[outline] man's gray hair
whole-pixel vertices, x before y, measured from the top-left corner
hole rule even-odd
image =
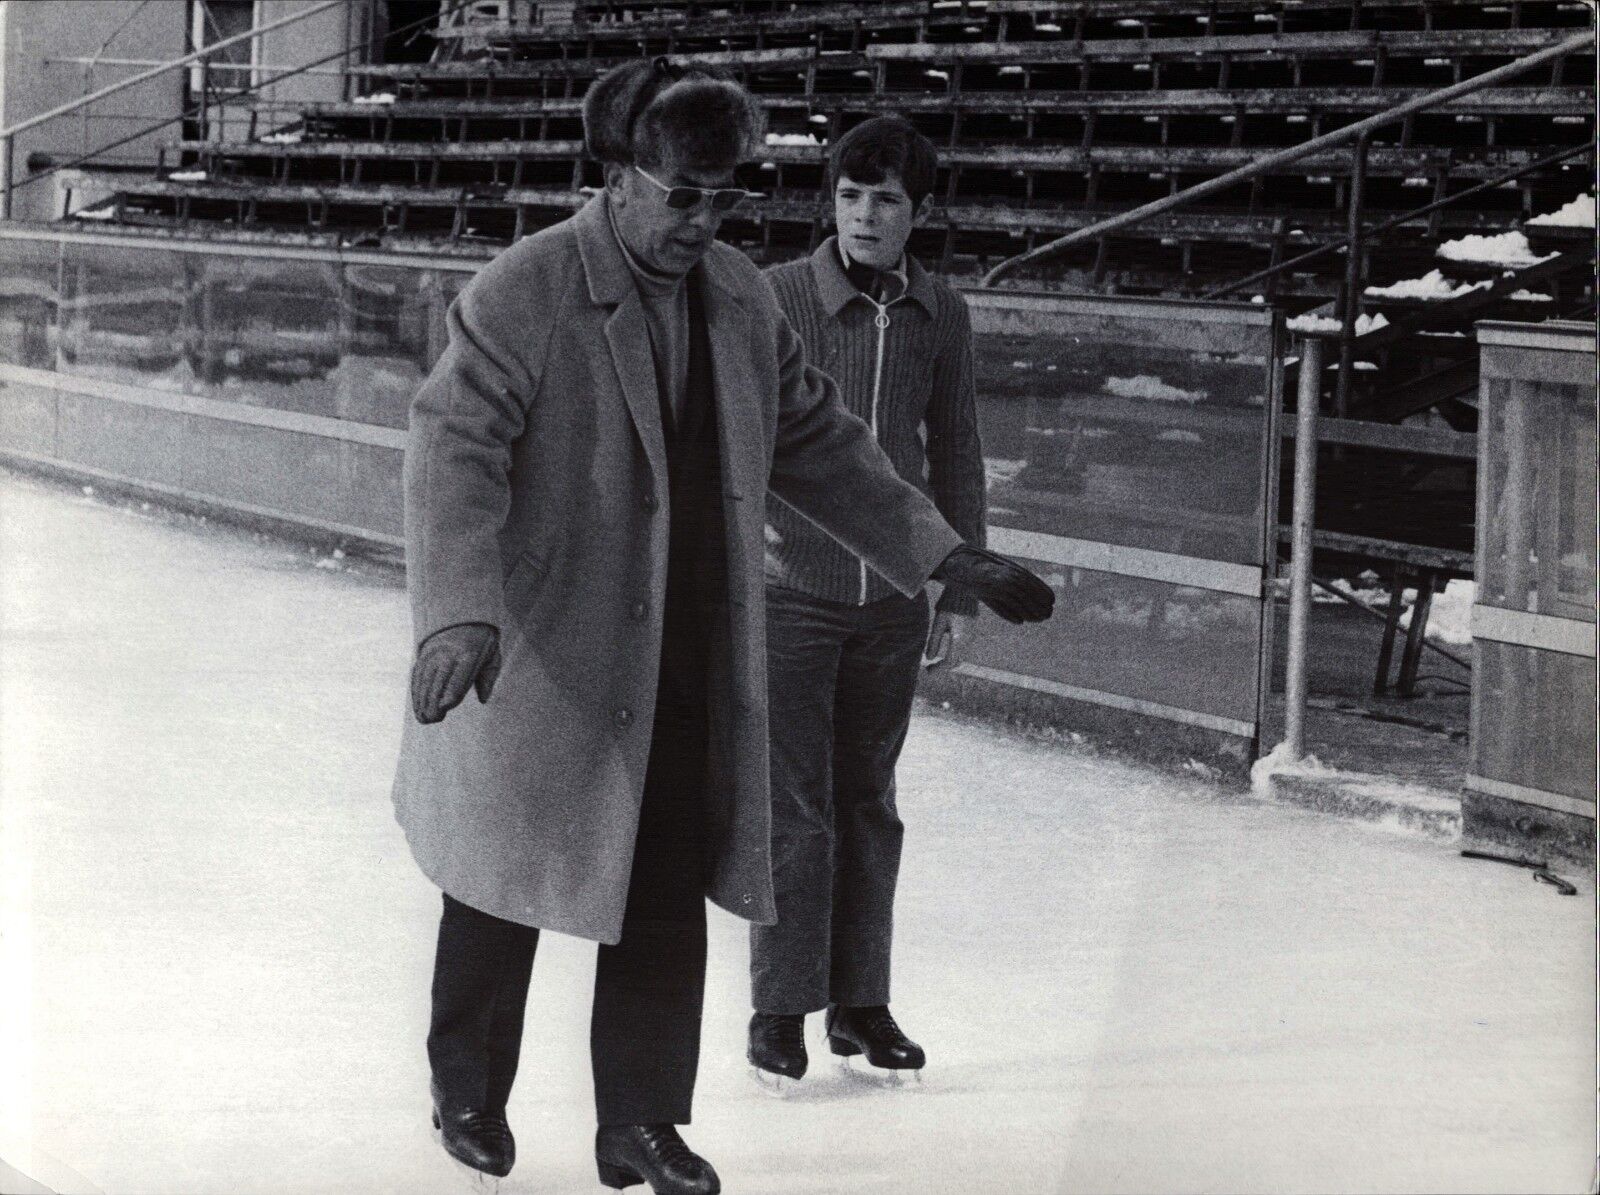
[[[605,73],[592,84],[584,98],[583,121],[586,153],[602,163],[658,165],[669,154],[683,164],[710,171],[728,170],[755,157],[762,143],[766,115],[758,102],[746,89],[713,68],[696,65],[672,65],[665,57],[625,63]]]

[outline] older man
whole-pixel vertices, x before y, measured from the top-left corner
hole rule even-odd
[[[591,1023],[599,1178],[614,1188],[647,1181],[655,1192],[710,1194],[721,1189],[714,1169],[683,1143],[696,1073],[705,961],[705,896],[749,921],[772,922],[763,598],[764,493],[770,487],[907,595],[936,575],[1015,620],[1048,617],[1054,595],[1031,573],[963,542],[917,489],[899,479],[862,422],[844,411],[832,382],[806,365],[798,340],[753,264],[713,239],[723,216],[746,199],[733,170],[761,144],[761,109],[737,84],[660,60],[623,65],[595,82],[584,102],[586,148],[604,165],[605,190],[570,220],[523,240],[482,270],[450,310],[450,344],[413,404],[406,467],[408,565],[418,651],[394,800],[419,866],[443,891],[428,1044],[436,1125],[451,1156],[488,1175],[509,1172],[515,1149],[504,1111],[516,1069],[531,963],[540,927],[600,941]]]

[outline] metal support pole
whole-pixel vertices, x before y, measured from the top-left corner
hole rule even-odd
[[[1363,284],[1364,232],[1363,224],[1369,143],[1369,135],[1363,134],[1355,142],[1348,198],[1346,263],[1339,347],[1339,367],[1335,385],[1334,413],[1341,418],[1347,416],[1353,369],[1353,343]]]
[[[14,137],[7,135],[0,135],[0,174],[0,219],[11,220],[12,211]]]
[[[1312,543],[1315,509],[1315,490],[1320,384],[1324,343],[1314,336],[1301,340],[1297,403],[1291,557],[1290,608],[1287,648],[1285,697],[1286,706],[1285,737],[1289,763],[1304,756],[1304,732],[1307,690],[1307,648],[1312,582]]]

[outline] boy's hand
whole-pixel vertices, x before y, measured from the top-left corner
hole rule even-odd
[[[1043,621],[1051,616],[1055,599],[1054,591],[1031,571],[996,553],[969,545],[961,545],[954,549],[932,573],[932,578],[976,597],[1002,618],[1014,624]]]

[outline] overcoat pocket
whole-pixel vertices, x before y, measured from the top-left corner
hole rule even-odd
[[[513,617],[519,619],[527,613],[531,606],[546,572],[546,561],[530,552],[524,552],[515,562],[505,580],[504,596],[507,610]]]

